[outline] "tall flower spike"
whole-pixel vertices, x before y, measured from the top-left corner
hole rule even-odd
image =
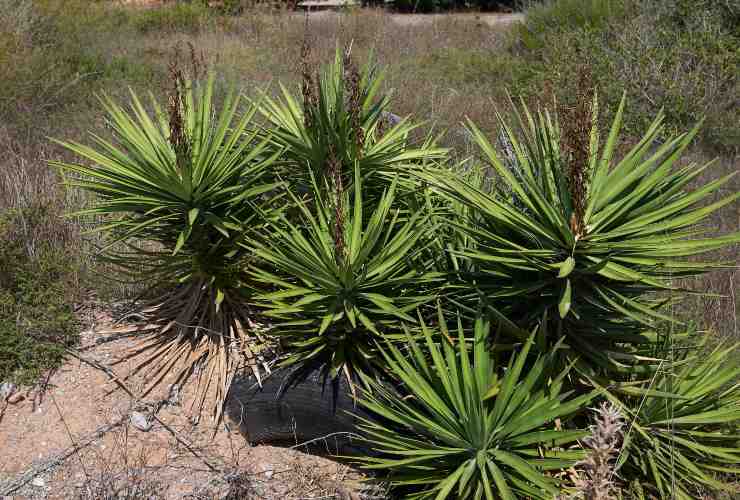
[[[329,142],[327,163],[329,177],[331,178],[334,198],[334,233],[335,255],[337,263],[342,263],[345,255],[344,226],[344,213],[343,200],[344,192],[342,176],[342,166],[340,161],[337,157],[335,145]]]
[[[347,101],[346,105],[350,115],[352,134],[353,134],[358,157],[361,156],[365,140],[364,130],[361,123],[361,116],[362,112],[361,105],[362,98],[361,93],[361,76],[351,57],[352,42],[349,43],[344,52],[343,59],[343,79]]]
[[[301,48],[301,64],[300,62],[302,80],[301,87],[303,99],[304,117],[304,123],[306,127],[310,129],[313,123],[313,116],[314,110],[318,102],[313,74],[311,70],[311,42],[309,34],[308,21],[308,16],[306,16],[305,24],[304,39]]]
[[[168,71],[171,83],[168,98],[168,107],[170,134],[168,139],[175,153],[176,160],[176,164],[181,176],[187,167],[185,164],[190,159],[190,142],[185,129],[186,101],[184,97],[188,90],[188,84],[183,71],[179,64],[181,56],[179,43],[174,47],[172,57],[168,65]],[[191,58],[193,51],[191,45]]]
[[[617,486],[613,480],[614,476],[614,463],[619,453],[622,439],[623,417],[618,408],[610,403],[604,402],[596,410],[596,422],[590,427],[591,435],[584,439],[583,443],[590,451],[586,459],[575,465],[579,472],[575,481],[578,492],[577,498],[582,498],[586,500],[609,500],[617,497]]]
[[[593,126],[594,96],[592,75],[588,69],[581,69],[578,82],[578,89],[576,93],[576,102],[571,106],[562,108],[562,116],[560,121],[563,125],[561,137],[561,150],[568,173],[567,177],[572,207],[572,213],[570,221],[570,229],[578,240],[585,235],[584,219],[587,194],[587,181],[591,147],[590,138]]]

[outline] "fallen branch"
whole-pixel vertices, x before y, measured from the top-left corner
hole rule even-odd
[[[169,400],[165,399],[155,403],[154,408],[149,417],[154,419],[194,456],[203,462],[211,471],[217,471],[218,469],[192,447],[190,443],[176,431],[160,419],[157,414],[164,405],[169,404]],[[131,397],[135,401],[139,400],[134,394],[120,379],[112,369],[93,359],[86,357],[76,350],[67,348],[66,351],[71,355],[94,368],[104,372],[107,376]]]
[[[9,496],[41,474],[48,471],[61,464],[72,455],[99,439],[104,435],[115,428],[121,426],[128,418],[127,414],[111,423],[101,426],[93,432],[85,436],[70,447],[55,455],[39,464],[34,466],[12,479],[0,484],[0,497],[5,496]]]
[[[337,432],[318,437],[301,443],[292,446],[288,449],[297,449],[318,442],[323,441],[327,441],[331,438],[339,436],[344,436],[351,439],[356,438],[361,441],[362,437],[358,434],[344,431]]]
[[[195,457],[197,458],[213,472],[217,472],[221,470],[212,464],[196,450],[192,447],[192,443],[190,443],[176,431],[168,425],[163,422],[156,414],[154,411],[151,416],[153,418],[166,430],[182,445]]]
[[[105,373],[109,378],[112,381],[128,394],[133,400],[139,400],[134,394],[119,378],[112,369],[95,360],[82,355],[79,351],[69,348],[65,348],[66,352],[81,361]]]

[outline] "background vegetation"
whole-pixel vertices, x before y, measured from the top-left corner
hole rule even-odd
[[[76,268],[80,257],[66,248],[68,235],[49,233],[47,206],[33,206],[3,211],[0,217],[0,379],[12,376],[21,383],[35,383],[45,370],[54,368],[61,360],[65,346],[73,345],[79,333],[79,324],[74,313],[74,305],[79,302]]]

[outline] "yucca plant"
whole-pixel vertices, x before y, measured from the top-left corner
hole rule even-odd
[[[533,114],[525,106],[518,115],[520,136],[499,116],[501,127],[513,151],[515,161],[505,163],[480,130],[472,122],[468,125],[499,184],[492,192],[441,169],[430,169],[418,175],[446,196],[471,208],[469,218],[449,217],[449,224],[469,237],[470,245],[453,248],[451,252],[471,265],[471,271],[463,276],[471,291],[466,298],[474,305],[481,295],[502,313],[526,329],[546,318],[553,339],[567,336],[567,343],[590,368],[630,371],[633,363],[645,361],[633,347],[655,340],[657,323],[677,320],[660,310],[667,302],[665,291],[676,290],[675,280],[704,272],[720,265],[687,258],[740,242],[740,232],[718,237],[697,226],[715,211],[737,200],[740,192],[705,204],[735,174],[731,174],[694,189],[691,184],[709,165],[674,168],[677,159],[694,138],[699,127],[655,146],[663,131],[663,113],[659,115],[641,140],[621,159],[614,159],[625,105],[622,100],[605,143],[601,147],[594,104],[593,116],[582,132],[563,138],[557,120],[546,111]],[[576,148],[563,146],[563,139],[576,143]]]
[[[302,78],[302,101],[293,96],[285,87],[281,85],[282,99],[274,99],[264,95],[259,110],[269,124],[270,147],[277,151],[282,151],[281,160],[285,178],[299,189],[311,190],[311,173],[328,180],[330,186],[351,182],[355,165],[359,166],[365,184],[366,198],[378,195],[387,187],[388,179],[376,173],[392,174],[409,167],[445,158],[446,150],[435,146],[431,136],[418,145],[414,145],[409,136],[418,126],[405,119],[393,124],[388,118],[390,99],[378,95],[383,75],[371,61],[360,70],[351,59],[351,46],[344,51],[337,48],[333,64],[326,65],[320,74],[314,74],[309,62],[310,44],[304,43]],[[400,178],[399,188],[409,183],[409,190],[416,186],[412,178]]]
[[[69,184],[95,194],[95,205],[74,215],[92,217],[98,231],[106,232],[109,241],[101,254],[135,282],[147,285],[159,295],[141,302],[138,311],[148,319],[146,342],[133,355],[145,356],[135,371],[142,369],[148,382],[142,393],[147,394],[168,374],[174,383],[183,384],[193,373],[197,373],[197,390],[191,408],[201,412],[208,393],[215,395],[214,417],[220,418],[222,403],[237,368],[249,364],[258,372],[250,345],[255,339],[250,333],[250,317],[243,285],[245,261],[250,255],[238,242],[265,224],[269,208],[261,196],[278,185],[267,176],[273,158],[266,155],[265,144],[246,132],[256,109],[250,108],[238,118],[240,99],[230,92],[218,112],[213,106],[213,76],[204,83],[190,83],[177,72],[167,116],[152,95],[152,117],[133,91],[130,112],[107,97],[101,98],[114,134],[113,143],[93,133],[93,147],[74,142],[59,143],[91,164],[53,162],[68,175]]]
[[[413,311],[436,298],[435,286],[443,277],[432,270],[422,254],[436,228],[423,210],[409,215],[394,207],[397,184],[392,182],[375,205],[365,203],[363,182],[357,165],[351,190],[340,193],[342,203],[338,203],[323,180],[313,176],[311,197],[308,201],[291,194],[300,214],[296,222],[286,216],[272,227],[269,238],[262,238],[253,250],[261,263],[253,271],[254,280],[273,287],[272,291],[258,295],[255,302],[274,323],[276,335],[283,341],[289,355],[283,364],[299,367],[298,374],[319,368],[333,378],[344,373],[351,383],[383,372],[374,346],[390,332],[397,332],[400,322],[414,322]]]
[[[529,353],[534,341],[534,334],[510,357],[507,366],[499,365],[489,343],[490,320],[480,313],[475,323],[472,347],[459,321],[455,339],[451,338],[440,311],[439,332],[422,323],[422,344],[414,334],[407,337],[408,350],[388,342],[381,350],[384,361],[399,384],[393,388],[373,382],[371,391],[365,391],[359,402],[374,418],[364,419],[360,428],[375,455],[360,459],[368,469],[388,471],[390,483],[404,492],[404,498],[477,499],[552,498],[560,492],[560,485],[553,472],[568,468],[585,455],[575,441],[588,435],[588,430],[567,428],[568,418],[585,406],[597,394],[593,391],[573,398],[571,391],[562,392],[563,382],[569,371],[553,372],[555,350],[530,360]]]
[[[730,476],[740,474],[740,369],[738,345],[719,345],[710,351],[706,347],[706,340],[701,340],[698,346],[677,346],[663,355],[667,360],[650,380],[633,387],[633,395],[627,396],[611,393],[608,398],[622,410],[627,420],[624,440],[617,463],[615,479],[623,481],[637,498],[675,498],[685,500],[698,498],[701,491],[731,490],[737,486],[721,482],[717,475]]]
[[[437,254],[435,259],[441,269],[447,271],[447,281],[446,294],[449,301],[456,302],[457,296],[462,296],[463,304],[457,303],[458,307],[467,303],[476,308],[471,292],[475,288],[470,286],[469,277],[471,273],[475,271],[475,266],[469,259],[461,258],[455,250],[463,248],[469,251],[476,245],[476,239],[469,234],[458,230],[453,224],[447,224],[446,221],[464,221],[471,222],[473,218],[478,217],[477,211],[471,206],[452,197],[444,197],[438,196],[434,189],[426,187],[425,196],[426,208],[432,215],[433,219],[441,226],[436,235],[434,249]],[[446,166],[447,175],[464,179],[466,183],[485,191],[490,181],[483,167],[476,163],[468,161],[459,164]],[[438,175],[443,175],[442,171],[438,171]]]

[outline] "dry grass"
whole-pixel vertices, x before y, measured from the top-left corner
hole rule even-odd
[[[727,264],[726,268],[689,280],[685,286],[701,294],[691,296],[681,305],[679,312],[682,316],[692,319],[699,328],[708,330],[719,337],[740,340],[740,292],[740,245],[735,245],[715,253],[710,257]],[[701,164],[714,160],[714,167],[709,169],[696,179],[696,185],[704,185],[720,176],[737,170],[740,156],[715,156],[701,150],[696,150],[686,155],[682,163],[693,162]],[[710,234],[727,234],[740,230],[740,207],[735,203],[711,216],[704,228]],[[735,176],[727,185],[716,194],[715,199],[740,191],[740,176]]]
[[[136,500],[145,498],[149,500],[163,500],[166,496],[168,486],[157,479],[157,467],[150,467],[149,451],[144,447],[134,447],[129,444],[129,432],[137,432],[125,424],[122,429],[115,431],[114,447],[106,453],[102,453],[95,450],[93,464],[88,463],[88,467],[85,471],[86,478],[77,491],[77,500]]]
[[[234,18],[224,18],[209,31],[176,35],[168,41],[158,36],[142,40],[142,52],[164,56],[169,43],[182,38],[203,50],[219,74],[243,88],[248,95],[257,96],[256,89],[266,88],[274,92],[279,81],[295,90],[299,82],[300,49],[307,26],[313,41],[313,54],[316,62],[328,61],[333,57],[336,46],[344,46],[352,40],[353,55],[361,64],[371,56],[387,70],[385,90],[392,95],[396,113],[401,115],[412,114],[418,119],[442,127],[454,127],[468,115],[483,126],[493,124],[492,105],[494,101],[502,102],[505,89],[481,84],[489,75],[468,75],[468,66],[475,65],[477,58],[483,62],[488,54],[502,52],[504,47],[503,29],[495,29],[470,17],[436,17],[420,24],[400,24],[396,17],[379,10],[353,10],[346,14],[327,12],[312,14],[307,24],[303,15],[291,13],[274,14],[261,12]]]

